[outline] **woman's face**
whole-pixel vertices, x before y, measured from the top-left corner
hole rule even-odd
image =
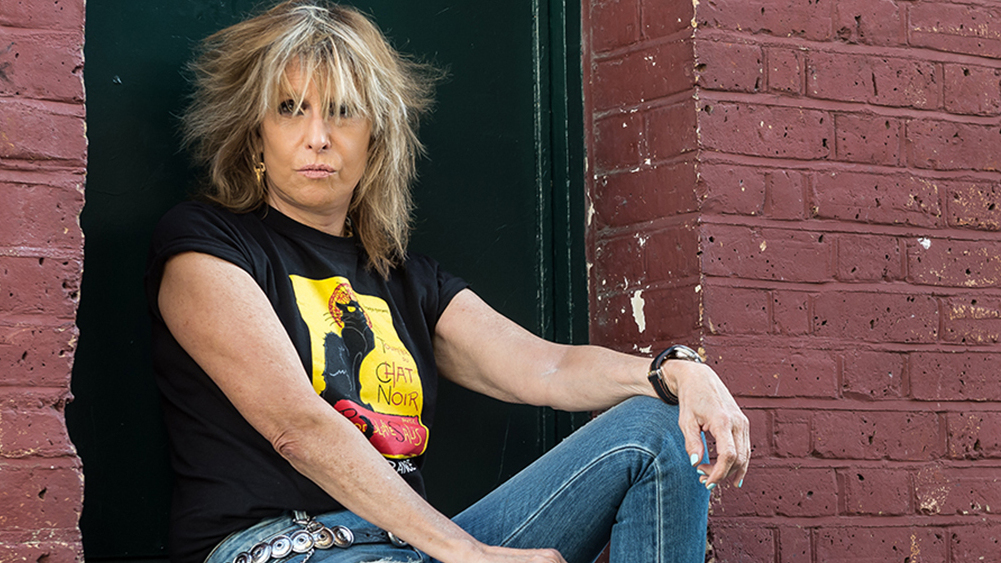
[[[340,235],[353,192],[365,170],[372,123],[367,119],[354,116],[349,108],[326,110],[314,82],[309,82],[301,109],[296,110],[296,99],[282,101],[276,112],[269,112],[260,129],[268,185],[267,200],[270,205],[293,219],[331,234]],[[293,65],[286,71],[289,81],[296,92],[302,91],[305,79]]]

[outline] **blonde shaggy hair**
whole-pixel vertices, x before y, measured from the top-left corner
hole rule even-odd
[[[279,104],[291,97],[301,103],[306,92],[293,92],[285,72],[294,65],[315,83],[327,108],[345,107],[371,121],[372,129],[366,169],[353,195],[348,216],[370,259],[370,265],[384,276],[404,258],[410,231],[413,205],[410,188],[415,175],[415,159],[424,150],[417,136],[418,118],[430,109],[432,83],[441,75],[431,67],[400,56],[371,21],[354,9],[320,0],[288,0],[257,16],[217,32],[204,40],[199,56],[189,65],[195,88],[190,105],[182,117],[185,145],[191,148],[197,161],[208,168],[210,183],[204,194],[211,200],[235,212],[247,212],[266,204],[268,182],[258,183],[253,168],[261,152],[259,130],[265,116],[278,111]]]

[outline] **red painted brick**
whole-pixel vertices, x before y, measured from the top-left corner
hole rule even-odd
[[[599,0],[590,2],[591,46],[595,52],[600,52],[634,43],[640,39],[640,13],[639,0]]]
[[[75,315],[79,292],[81,265],[78,260],[48,258],[0,256],[0,310],[15,314],[41,314],[60,318],[71,319]]]
[[[883,46],[894,46],[906,44],[906,38],[903,32],[902,10],[895,0],[839,0],[835,5],[834,25],[838,39],[851,43],[858,43]]]
[[[695,109],[692,101],[687,100],[682,103],[650,110],[646,115],[649,149],[649,156],[657,160],[673,158],[677,156],[697,150],[699,146]]]
[[[772,219],[791,220],[802,220],[805,216],[805,190],[806,178],[804,174],[798,172],[783,170],[770,171],[766,176],[767,186],[767,196],[765,206],[765,214]]]
[[[669,282],[699,275],[698,240],[693,227],[687,224],[674,227],[639,233],[632,233],[599,242],[595,249],[594,273],[598,292],[619,292],[665,281]]]
[[[982,170],[995,171],[1001,168],[1001,153],[995,149],[1001,140],[1001,128],[991,125],[986,125],[926,120],[914,120],[906,124],[907,153],[910,164],[915,167],[939,170]]]
[[[812,413],[808,411],[787,410],[783,409],[776,411],[773,417],[774,421],[774,430],[775,452],[778,457],[806,458],[811,454],[811,433]]]
[[[699,317],[697,294],[694,287],[683,286],[677,288],[641,290],[605,295],[599,293],[596,300],[591,327],[591,339],[595,344],[626,343],[633,345],[638,342],[646,343],[688,338],[697,332]],[[644,311],[644,330],[640,331],[638,311]]]
[[[689,90],[694,86],[693,51],[690,39],[657,45],[598,62],[594,72],[595,85],[593,89],[595,108],[608,109],[634,105]]]
[[[837,513],[837,485],[834,470],[828,469],[777,467],[757,467],[753,473],[749,473],[741,489],[729,488],[722,497],[715,497],[712,508],[714,516],[795,516],[800,517],[833,516]]]
[[[907,241],[908,267],[908,280],[914,283],[941,286],[964,287],[996,287],[1001,285],[1001,257],[993,246],[985,246],[984,241],[966,241],[924,238],[919,240],[913,239]]]
[[[708,41],[700,41],[695,44],[696,82],[703,88],[733,92],[757,92],[763,88],[763,55],[761,47],[752,44],[731,43]]]
[[[764,208],[766,185],[766,175],[762,169],[751,167],[708,163],[700,166],[698,171],[699,191],[704,199],[701,208],[702,214],[715,214],[760,215]]]
[[[38,29],[51,29],[83,31],[85,2],[81,1],[51,0],[6,0],[0,4],[0,25],[19,28]]]
[[[963,515],[982,514],[996,514],[1001,508],[1001,490],[998,486],[998,470],[992,468],[986,469],[974,468],[964,469],[937,467],[930,467],[920,471],[915,480],[916,489],[915,494],[919,509],[925,514]]]
[[[598,172],[620,169],[632,168],[640,164],[640,148],[643,138],[643,119],[638,113],[630,114],[616,114],[595,122],[594,147],[595,151],[594,158]]]
[[[941,209],[939,202],[939,187],[935,181],[918,177],[901,175],[893,176],[853,172],[833,171],[816,175],[812,184],[813,215],[819,218],[856,222],[883,224],[899,224],[928,227],[940,225]]]
[[[36,530],[50,528],[75,528],[79,519],[83,496],[83,479],[80,467],[55,466],[49,463],[32,466],[6,464],[0,463],[0,480],[4,485],[0,490],[0,529],[5,531],[24,530]]]
[[[771,48],[768,52],[768,86],[770,90],[780,92],[787,92],[791,94],[803,94],[803,73],[806,66],[806,58],[802,52],[789,49]]]
[[[944,332],[943,337],[945,341],[973,345],[991,343],[995,343],[1001,340],[1001,298],[981,295],[961,296],[949,298],[944,305],[943,309],[944,323]]]
[[[0,27],[0,63],[5,79],[0,80],[0,96],[19,96],[28,98],[80,103],[83,99],[83,86],[82,73],[83,69],[82,32],[64,32],[16,31]]]
[[[808,0],[767,0],[760,2],[747,2],[743,0],[716,0],[712,2],[699,2],[696,11],[696,19],[701,27],[718,28],[756,33],[765,33],[776,36],[793,36],[813,40],[825,40],[831,37],[832,25],[831,3]]]
[[[595,249],[593,272],[597,285],[596,290],[602,292],[621,292],[645,284],[646,280],[644,264],[644,253],[640,243],[640,235],[632,233],[601,241],[596,244]]]
[[[947,217],[948,225],[956,227],[965,227],[982,230],[994,231],[1001,230],[1001,190],[997,184],[961,182],[946,184]]]
[[[734,562],[773,561],[776,551],[774,531],[768,528],[752,527],[725,527],[713,526],[711,544],[715,558],[712,560],[722,562]]]
[[[816,233],[793,230],[765,229],[759,230],[745,227],[709,224],[703,228],[702,239],[704,272],[709,275],[738,277],[746,279],[778,280],[804,282],[817,282],[831,280],[831,237]]]
[[[942,87],[934,63],[910,59],[870,56],[818,51],[809,54],[807,66],[807,92],[811,97],[843,101],[871,103],[875,105],[932,109],[940,107],[942,99]]]
[[[933,401],[991,401],[1001,397],[1001,378],[997,378],[998,368],[1001,363],[1001,353],[980,353],[963,351],[961,352],[913,352],[909,354],[910,390],[912,397],[918,400]]]
[[[664,2],[657,0],[642,0],[642,16],[644,35],[649,38],[654,38],[691,29],[694,15],[694,8],[693,3],[685,2]]]
[[[919,2],[910,7],[910,42],[912,46],[927,47],[943,51],[967,54],[984,57],[1001,58],[1001,9],[985,6],[952,4],[943,2]]]
[[[768,68],[769,66],[768,79],[769,89],[773,91],[785,92],[793,94],[801,94],[803,90],[804,69],[806,64],[804,53],[795,50],[779,48],[769,48],[767,52]]]
[[[779,563],[805,563],[813,561],[810,530],[802,527],[780,527],[778,531],[780,555],[779,559]]]
[[[69,540],[44,542],[34,541],[19,543],[0,544],[0,561],[7,563],[82,563],[84,559],[82,546],[78,537]]]
[[[4,124],[0,132],[0,158],[7,159],[48,160],[62,160],[74,165],[83,165],[83,158],[86,153],[86,140],[82,106],[75,107],[67,113],[65,108],[43,103],[0,98],[0,124]]]
[[[0,386],[27,386],[68,388],[78,333],[76,328],[71,322],[61,326],[53,327],[24,325],[0,326],[0,371],[4,374]]]
[[[690,277],[696,277],[701,273],[700,268],[698,236],[695,226],[684,224],[679,226],[650,231],[640,236],[639,243],[644,253],[644,266],[647,280],[652,283],[669,282]]]
[[[66,189],[61,187],[15,184],[0,182],[0,209],[4,209],[4,220],[0,222],[0,246],[28,246],[49,248],[80,249],[83,235],[80,228],[78,217],[83,205],[83,178],[76,178],[75,189]]]
[[[802,292],[777,290],[772,292],[773,304],[773,329],[776,334],[791,336],[806,335],[810,330],[809,305],[809,294]]]
[[[900,242],[897,238],[888,236],[843,234],[837,237],[837,278],[843,281],[894,281],[902,279],[904,274],[903,267],[904,262]]]
[[[937,414],[924,412],[867,412],[833,411],[817,413],[813,421],[814,441],[814,454],[820,457],[844,460],[849,459],[931,460],[939,458],[944,452],[940,430],[940,422]]]
[[[844,483],[845,515],[903,515],[911,512],[910,502],[911,496],[909,471],[881,468],[853,468],[840,471],[840,476]]]
[[[843,161],[894,166],[900,162],[900,145],[901,125],[897,120],[879,117],[869,114],[839,114],[835,117],[837,141],[837,159]]]
[[[825,159],[832,154],[834,139],[834,123],[831,115],[823,111],[784,107],[761,106],[730,102],[716,102],[704,96],[700,103],[699,122],[702,145],[706,149],[735,154],[745,154],[757,156],[814,160]]]
[[[895,399],[904,397],[903,382],[904,360],[902,354],[853,349],[842,353],[842,395],[847,398],[868,400]]]
[[[816,561],[827,563],[866,563],[907,561],[913,563],[945,563],[947,548],[944,531],[936,528],[915,526],[905,527],[853,527],[823,528],[816,533]]]
[[[957,459],[969,459],[976,460],[1001,458],[1001,413],[995,412],[950,412],[947,416],[948,432],[948,453],[950,458]]]
[[[731,392],[738,396],[755,397],[798,397],[837,398],[837,366],[835,358],[829,351],[806,349],[779,349],[775,347],[748,347],[723,345],[712,348],[720,355],[714,366],[719,373],[729,374],[726,382]]]
[[[938,303],[932,296],[921,293],[907,294],[856,292],[833,292],[819,294],[814,301],[813,331],[816,336],[875,342],[934,342],[938,335]]]
[[[64,417],[65,397],[52,397],[37,393],[27,392],[15,393],[5,392],[0,397],[0,458],[17,459],[33,456],[46,457],[72,456],[76,453],[67,433]]]
[[[769,332],[768,292],[763,290],[737,288],[708,285],[704,283],[702,287],[702,293],[704,301],[704,322],[711,334],[764,334]]]
[[[951,563],[984,563],[990,561],[1001,561],[1001,525],[996,524],[982,525],[958,526],[950,529],[951,535]]]
[[[684,213],[690,213],[698,209],[698,201],[695,194],[696,168],[694,162],[682,162],[604,175],[596,179],[592,199],[594,214],[594,228],[618,227]]]
[[[758,459],[770,457],[772,452],[771,441],[772,431],[768,412],[764,410],[750,409],[744,409],[744,413],[748,420],[750,429],[751,451],[752,458]],[[741,373],[733,374],[738,379],[741,375]],[[723,378],[729,378],[728,374],[720,377]]]
[[[991,116],[1001,114],[1001,69],[958,64],[944,64],[945,73],[944,96],[946,110],[952,113]]]

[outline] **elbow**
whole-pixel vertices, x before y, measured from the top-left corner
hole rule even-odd
[[[294,429],[285,429],[270,438],[271,445],[277,453],[294,465],[297,461],[301,461],[304,449],[300,435],[302,434]]]

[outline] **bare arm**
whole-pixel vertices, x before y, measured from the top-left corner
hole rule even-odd
[[[261,433],[290,464],[351,511],[374,524],[392,532],[433,557],[451,563],[498,561],[556,563],[564,560],[553,550],[513,550],[482,545],[417,495],[353,425],[316,394],[305,375],[295,349],[263,292],[247,273],[230,263],[205,254],[190,252],[172,257],[165,267],[158,302],[166,324],[179,343],[208,374],[251,425]]]
[[[636,395],[657,396],[646,378],[650,360],[595,346],[571,346],[554,344],[537,337],[496,312],[468,289],[457,295],[446,309],[438,323],[435,335],[435,356],[440,373],[458,384],[501,400],[556,408],[571,411],[603,409]],[[738,484],[746,474],[750,451],[747,420],[715,372],[706,365],[680,360],[670,360],[662,366],[668,386],[678,395],[680,403],[679,425],[686,437],[686,450],[698,460],[704,455],[700,432],[708,430],[717,440],[717,462],[701,469],[708,473],[707,484],[717,484],[729,475]]]

